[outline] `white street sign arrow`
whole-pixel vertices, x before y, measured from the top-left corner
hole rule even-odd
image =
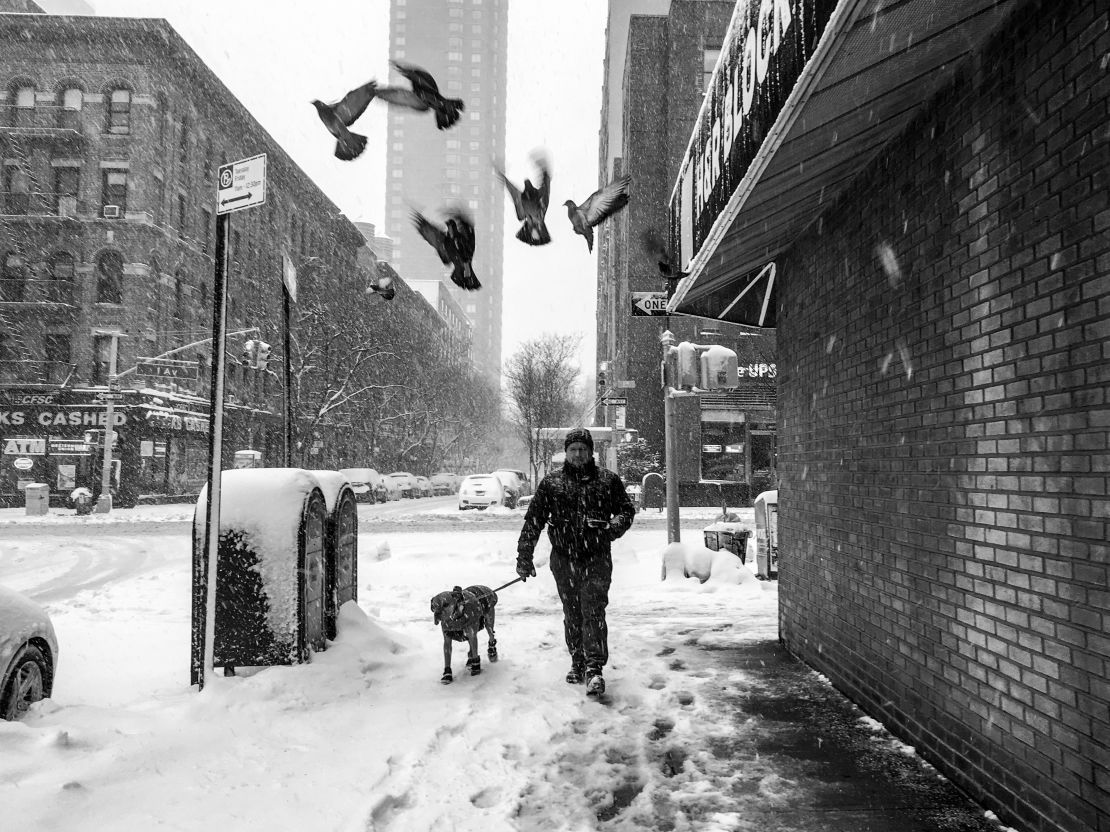
[[[632,292],[632,316],[666,316],[667,296],[666,292]]]
[[[266,203],[266,177],[267,157],[265,153],[256,156],[220,166],[217,179],[217,214],[224,214]]]

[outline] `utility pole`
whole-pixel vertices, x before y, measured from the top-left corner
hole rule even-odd
[[[108,378],[108,394],[105,398],[106,405],[104,437],[104,447],[102,459],[101,485],[99,498],[94,509],[94,513],[110,513],[112,508],[111,479],[113,442],[115,437],[114,424],[114,402],[116,394],[116,379],[118,339],[125,336],[119,330],[94,330],[94,335],[111,337]]]

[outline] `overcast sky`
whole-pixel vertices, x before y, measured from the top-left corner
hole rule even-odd
[[[309,102],[316,97],[329,102],[372,77],[387,80],[389,0],[319,0],[309,3],[286,0],[91,0],[99,16],[164,17],[291,156],[351,220],[366,220],[384,228],[385,108],[373,104],[356,127],[371,139],[367,150],[356,162],[344,163],[332,156],[333,144]],[[554,167],[548,219],[554,242],[543,248],[528,247],[513,238],[519,225],[506,201],[503,359],[509,357],[521,342],[545,332],[583,334],[582,370],[591,371],[595,353],[596,258],[587,252],[585,241],[572,233],[562,202],[569,198],[581,203],[596,187],[606,8],[605,0],[510,0],[506,144],[506,172],[518,184],[531,173],[529,153],[538,146],[547,147]]]

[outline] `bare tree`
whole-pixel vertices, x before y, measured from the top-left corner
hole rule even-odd
[[[506,364],[503,375],[509,406],[509,419],[516,433],[528,450],[529,464],[534,479],[538,481],[541,467],[546,474],[554,442],[537,437],[537,428],[562,426],[570,419],[576,418],[578,409],[573,386],[579,372],[576,360],[582,336],[545,334],[539,338],[525,342]]]

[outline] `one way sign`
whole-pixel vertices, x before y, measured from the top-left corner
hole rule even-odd
[[[266,175],[267,157],[265,153],[221,166],[218,168],[217,214],[220,215],[266,203]]]
[[[666,316],[667,292],[632,292],[632,316]]]

